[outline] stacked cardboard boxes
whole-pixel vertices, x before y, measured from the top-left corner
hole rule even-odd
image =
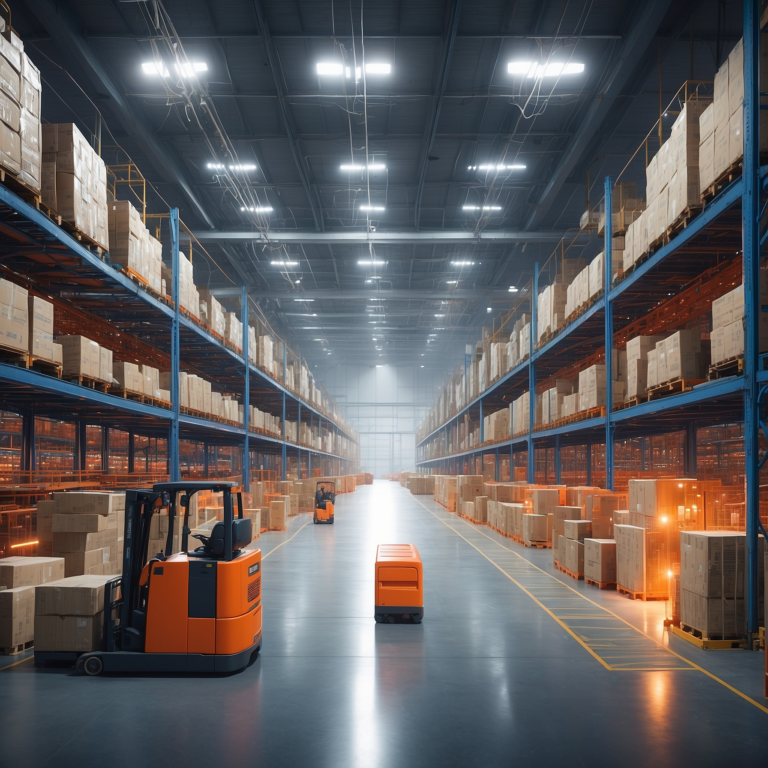
[[[55,506],[52,518],[52,545],[54,556],[64,558],[66,564],[65,576],[90,575],[112,575],[119,572],[122,559],[125,504],[125,493],[87,492],[54,492],[53,499]]]
[[[648,382],[648,356],[651,351],[655,352],[656,344],[663,339],[658,336],[638,336],[628,341],[626,347],[627,369],[627,382],[626,395],[627,399],[644,396],[647,392]]]
[[[162,244],[152,236],[144,224],[141,215],[129,201],[113,201],[108,204],[108,221],[110,256],[110,262],[132,270],[135,274],[144,279],[151,288],[157,292],[161,292],[162,268]]]
[[[221,304],[209,290],[204,288],[198,288],[200,307],[200,319],[212,329],[217,334],[223,338],[226,332],[226,325],[225,314]],[[257,355],[249,350],[249,356],[251,361],[255,361]]]
[[[95,342],[83,336],[59,336],[56,340],[62,347],[63,373],[64,377],[83,377],[105,382],[111,385],[113,381],[113,354],[111,350],[101,347]]]
[[[106,166],[103,160],[98,156],[74,124],[43,124],[42,129],[42,197],[44,203],[105,250],[109,250]]]
[[[712,302],[711,360],[713,364],[744,355],[744,294],[742,284]],[[761,353],[768,351],[768,313],[759,312],[759,349]],[[761,269],[759,305],[768,304],[768,271]]]
[[[564,530],[562,546],[564,545],[565,555],[564,567],[576,577],[580,579],[584,578],[584,540],[592,536],[591,520],[564,520]]]
[[[54,313],[53,304],[39,297],[29,295],[28,314],[29,326],[28,331],[29,351],[32,356],[46,361],[62,363],[63,359],[63,350],[61,345],[54,341],[53,329],[54,325]]]
[[[677,331],[663,340],[658,341],[654,350],[648,352],[647,379],[647,388],[679,379],[704,379],[709,362],[709,344],[702,343],[701,332],[697,329]]]
[[[616,541],[612,539],[584,538],[584,577],[603,586],[616,583]]]
[[[27,290],[5,279],[0,279],[0,347],[20,352],[27,352],[30,343],[29,336],[29,298]]]

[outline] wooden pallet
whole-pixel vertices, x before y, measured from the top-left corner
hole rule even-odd
[[[694,387],[706,381],[705,379],[684,379],[680,378],[648,389],[648,393],[647,397],[648,401],[656,400],[660,398],[672,395],[679,394],[690,391]]]
[[[633,600],[650,601],[666,601],[669,597],[666,595],[647,595],[643,592],[635,592],[617,584],[617,592],[626,596]]]
[[[29,364],[29,357],[28,352],[0,345],[0,362],[11,365],[15,365],[20,367],[27,368]]]
[[[525,542],[523,539],[522,544],[526,547],[530,548],[543,549],[547,549],[552,547],[551,542],[542,542],[538,541],[532,542]]]
[[[585,584],[591,586],[597,587],[602,590],[616,589],[618,583],[614,582],[601,582],[585,577]]]
[[[702,211],[703,207],[701,204],[697,206],[690,206],[686,207],[674,223],[668,227],[665,236],[668,243],[673,238],[687,227],[690,222]]]
[[[24,643],[9,647],[4,648],[0,648],[0,655],[11,656],[17,655],[21,653],[34,647],[34,640]]]
[[[27,202],[31,204],[39,210],[41,203],[41,196],[39,190],[35,190],[31,187],[21,178],[10,171],[0,168],[0,183],[12,190],[16,194]]]
[[[722,189],[742,174],[742,160],[740,159],[734,163],[716,179],[714,183],[701,191],[701,201],[703,206],[710,202]]]
[[[593,418],[605,418],[606,406],[598,406],[598,407],[579,412],[570,416],[556,420],[545,425],[537,425],[533,431],[540,431],[559,427]],[[522,436],[527,433],[521,433]]]
[[[50,218],[83,246],[97,255],[103,260],[107,251],[103,244],[99,243],[85,233],[80,230],[75,223],[67,221],[58,213],[41,202],[39,209],[45,213]]]
[[[613,411],[618,411],[633,407],[641,403],[646,402],[648,396],[644,395],[637,395],[639,396],[634,396],[620,403],[614,404]]]
[[[111,395],[125,399],[129,399],[139,403],[143,403],[147,402],[147,398],[143,393],[122,389],[118,387],[110,387],[109,392]]]
[[[558,570],[576,581],[585,579],[583,573],[580,574],[569,570],[556,561],[555,564]]]
[[[51,376],[58,378],[62,378],[63,366],[62,364],[29,355],[28,362],[28,367]]]
[[[480,521],[478,521],[462,513],[457,513],[459,517],[460,517],[475,525],[487,525],[487,523]]]
[[[709,368],[709,380],[715,380],[738,375],[742,375],[744,371],[744,360],[743,356],[737,356],[712,364]]]
[[[102,381],[91,377],[83,376],[77,376],[67,375],[66,380],[79,385],[85,387],[99,391],[106,394],[110,386],[109,382]]]
[[[745,636],[723,639],[710,638],[706,636],[701,632],[687,625],[681,623],[679,627],[674,625],[670,625],[670,630],[675,636],[679,637],[704,650],[720,650],[743,649],[747,648],[747,641]]]

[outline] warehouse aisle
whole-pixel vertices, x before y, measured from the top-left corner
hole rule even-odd
[[[271,766],[475,766],[607,764],[636,765],[760,763],[768,746],[768,714],[635,630],[624,628],[612,640],[605,605],[621,617],[626,606],[599,593],[591,604],[545,571],[551,552],[524,550],[522,558],[435,506],[428,497],[413,497],[396,484],[381,481],[338,499],[336,525],[313,526],[305,514],[292,520],[288,533],[263,535],[264,651],[251,667],[231,677],[81,678],[65,670],[35,670],[30,661],[0,673],[0,730],[15,737],[3,740],[2,764],[75,766],[140,764],[144,766],[245,764]],[[376,625],[372,618],[374,552],[379,542],[409,542],[418,546],[425,569],[425,618],[422,625]],[[742,658],[759,673],[759,655],[734,652],[718,658]]]

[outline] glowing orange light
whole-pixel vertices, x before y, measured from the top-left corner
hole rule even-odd
[[[21,544],[11,545],[10,549],[24,547],[38,544],[39,543],[38,539],[33,541],[27,542]]]
[[[666,523],[668,520],[669,519],[665,516],[661,518],[661,522],[664,523]]]
[[[681,490],[683,488],[683,484],[681,483],[680,482],[678,486]]]
[[[673,576],[673,572],[672,571],[668,571],[667,575],[671,578]]]

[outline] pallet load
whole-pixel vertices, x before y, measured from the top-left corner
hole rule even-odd
[[[742,284],[712,302],[711,362],[713,366],[744,355],[744,292]],[[759,319],[759,353],[768,352],[768,314],[761,311],[758,315]],[[768,274],[766,270],[760,270],[760,306],[768,304]]]
[[[57,353],[54,349],[54,340],[53,329],[54,311],[53,304],[39,297],[28,295],[28,340],[29,344],[28,351],[33,358],[40,359],[51,364],[56,362]]]
[[[409,489],[412,495],[433,495],[435,488],[435,478],[432,476],[411,476],[407,481],[406,487]]]
[[[577,580],[584,578],[584,540],[591,537],[591,521],[585,520],[566,520],[564,524],[564,530],[563,541],[560,546],[564,548],[565,554],[565,561],[561,564],[568,575]]]
[[[542,393],[541,404],[541,423],[545,425],[554,423],[563,417],[563,401],[566,396],[573,394],[573,383],[568,380],[557,379],[554,387],[549,388]]]
[[[55,340],[62,346],[63,362],[63,377],[68,378],[75,378],[81,381],[86,380],[111,385],[113,381],[113,354],[111,350],[101,347],[95,342],[83,336],[60,336]]]
[[[86,652],[100,649],[103,637],[105,585],[114,575],[86,575],[69,577],[41,586],[35,590],[34,609],[35,652]]]
[[[527,513],[522,515],[522,541],[524,545],[529,547],[541,545],[545,545],[550,541],[551,532],[548,528],[548,515],[544,514]]]
[[[657,343],[663,339],[659,336],[638,336],[628,341],[626,345],[627,377],[626,400],[631,400],[635,398],[644,398],[646,394],[648,385],[648,356],[651,351],[655,351]]]
[[[63,559],[50,557],[29,557],[13,556],[0,560],[0,652],[8,654],[20,652],[30,645],[34,639],[34,613],[35,593],[38,586],[64,578],[65,564]]]
[[[614,494],[610,492],[602,491],[587,496],[584,511],[584,518],[592,522],[592,536],[599,539],[612,539],[616,513],[623,507],[627,506],[627,495]]]
[[[222,338],[224,338],[226,331],[226,325],[225,314],[221,304],[209,290],[205,288],[198,288],[200,311],[200,319],[205,324],[216,334]],[[250,360],[255,362],[255,355],[249,351]]]
[[[122,560],[125,501],[125,493],[119,493],[70,491],[66,492],[54,492],[53,497],[55,507],[52,517],[52,546],[55,557],[62,557],[65,561],[65,576],[94,575],[111,575],[119,573]]]
[[[39,193],[41,188],[41,128],[40,121],[41,83],[39,71],[25,53],[22,41],[12,30],[6,30],[0,41],[0,166],[32,192]]]
[[[450,512],[456,512],[456,507],[458,491],[458,478],[444,475],[437,475],[435,478],[435,483],[434,500],[443,506]]]
[[[0,279],[0,347],[13,352],[26,353],[30,344],[29,335],[29,300],[28,291],[24,288],[4,279]]]
[[[42,202],[104,251],[109,251],[106,167],[102,158],[98,156],[76,126],[69,124],[42,124]]]
[[[484,416],[484,435],[485,441],[495,441],[510,437],[510,411],[508,407]]]
[[[142,374],[140,366],[136,364],[122,361],[115,361],[113,367],[113,376],[116,382],[115,388],[120,391],[139,395],[144,394],[144,378]]]
[[[526,391],[512,402],[510,406],[511,412],[512,436],[527,432],[529,428],[530,410],[530,401],[529,392]]]
[[[269,502],[269,530],[286,530],[289,513],[285,500],[283,498],[273,499]]]
[[[607,392],[606,379],[606,366],[597,364],[579,372],[578,411],[587,411],[606,405]],[[615,372],[612,384],[612,395],[613,405],[624,401],[625,383],[618,379]],[[618,370],[618,364],[614,370]]]
[[[683,380],[695,381],[704,379],[709,359],[709,345],[702,344],[701,331],[696,329],[678,331],[658,342],[654,351],[648,353],[647,382],[648,390],[663,384]]]
[[[157,293],[161,293],[162,267],[162,244],[152,236],[142,220],[142,216],[129,201],[111,201],[108,206],[108,223],[110,262],[123,268],[139,278]]]
[[[584,578],[587,583],[591,583],[602,589],[609,588],[616,585],[616,542],[612,539],[584,538]]]
[[[241,351],[243,344],[243,324],[234,312],[227,312],[225,315],[225,329],[224,338],[225,342],[234,347],[236,350]]]
[[[746,624],[746,537],[743,533],[724,531],[683,531],[680,535],[681,556],[680,571],[680,623],[682,628],[693,632],[705,639],[744,637]],[[760,536],[758,558],[758,589],[759,621],[763,622],[765,577],[764,570],[764,539]]]
[[[579,506],[556,506],[551,508],[552,521],[551,524],[552,536],[553,564],[565,567],[566,556],[565,537],[565,521],[581,520],[583,516],[583,509]]]

